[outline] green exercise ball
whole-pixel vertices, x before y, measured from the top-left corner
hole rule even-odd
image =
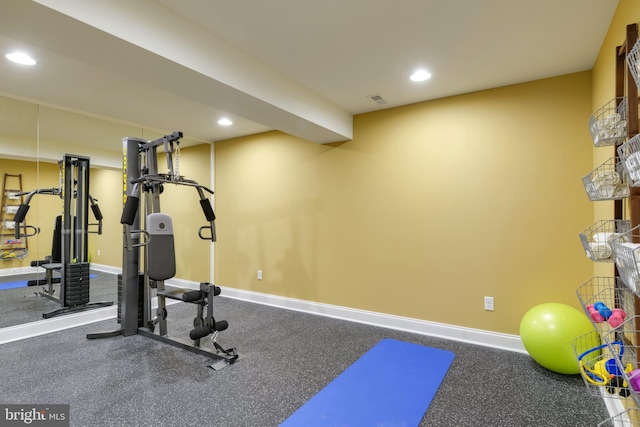
[[[526,350],[537,363],[550,370],[562,374],[571,375],[580,373],[576,351],[586,351],[587,349],[573,349],[573,340],[595,330],[591,322],[584,313],[568,305],[559,303],[544,303],[530,309],[523,317],[520,324],[520,336]]]

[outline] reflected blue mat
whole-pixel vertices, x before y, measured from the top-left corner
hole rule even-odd
[[[16,288],[27,287],[27,282],[26,280],[24,281],[20,281],[10,282],[0,283],[0,290],[12,289]]]
[[[20,281],[8,282],[0,283],[0,290],[14,289],[16,288],[27,287],[28,280],[22,280],[24,281]],[[92,274],[91,273],[90,278],[96,278],[97,276],[98,275]]]
[[[448,351],[391,339],[383,339],[281,424],[282,427],[341,426],[418,426],[454,359],[454,354]]]

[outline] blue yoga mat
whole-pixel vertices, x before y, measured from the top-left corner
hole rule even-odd
[[[377,426],[418,426],[447,372],[455,356],[452,352],[396,340],[383,339],[281,424],[282,427]]]
[[[0,290],[14,289],[16,288],[27,287],[28,285],[28,280],[24,280],[20,281],[8,282],[0,283]],[[92,274],[91,273],[90,278],[96,278],[97,276],[98,275]]]

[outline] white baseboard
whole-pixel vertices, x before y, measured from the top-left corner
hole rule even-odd
[[[351,308],[291,298],[256,292],[222,287],[221,296],[229,298],[297,311],[387,328],[474,344],[523,353],[527,353],[519,336],[451,325],[398,316]],[[180,279],[172,279],[166,283],[176,286],[192,289],[199,289],[199,283]]]
[[[99,308],[76,313],[67,314],[52,318],[4,328],[0,329],[0,345],[7,343],[43,335],[84,325],[114,318],[117,316],[117,306],[108,306],[110,307]]]
[[[512,351],[526,353],[525,349],[519,336],[481,330],[380,313],[357,309],[290,298],[255,292],[222,287],[221,296],[251,302],[292,310],[387,328],[413,333],[469,343]]]
[[[12,275],[29,274],[41,272],[44,272],[44,270],[40,270],[36,267],[27,266],[23,267],[19,267],[7,268],[0,269],[0,277]]]
[[[250,291],[222,287],[222,292],[221,296],[229,298],[318,315],[429,336],[452,340],[517,352],[527,353],[519,336],[451,325],[369,311],[285,297]],[[42,326],[39,330],[46,333],[116,317],[116,307],[105,308],[64,316],[58,319],[50,319],[32,323]],[[25,332],[24,327],[30,324],[8,328],[0,329],[0,344],[16,336],[20,331]],[[199,289],[199,282],[173,278],[166,283],[171,285],[192,289]],[[101,271],[119,275],[122,269],[109,266],[92,263],[90,268]],[[49,321],[51,325],[44,326]]]
[[[121,274],[122,269],[120,267],[116,267],[105,265],[99,264],[92,262],[90,264],[90,268],[95,270],[113,274]]]
[[[602,397],[606,407],[610,415],[610,421],[612,421],[612,426],[617,427],[632,426],[631,421],[629,417],[626,412],[627,410],[623,404],[619,396],[612,396],[606,392],[604,387],[602,387],[601,390]]]

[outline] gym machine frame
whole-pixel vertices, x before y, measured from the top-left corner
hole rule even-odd
[[[97,225],[97,235],[102,233],[102,215],[96,201],[89,193],[89,174],[90,162],[89,158],[70,154],[65,154],[59,163],[61,180],[59,188],[39,189],[22,194],[27,196],[24,202],[19,207],[14,219],[16,225],[15,230],[15,239],[36,236],[41,230],[37,227],[19,224],[26,218],[32,197],[39,194],[60,196],[63,200],[63,212],[61,220],[60,253],[60,263],[55,260],[36,261],[31,265],[45,268],[47,289],[43,292],[36,292],[36,294],[59,302],[62,308],[43,314],[43,318],[50,318],[61,314],[114,305],[112,301],[96,302],[90,303],[90,278],[88,256],[88,229],[90,225]],[[55,297],[53,286],[54,282],[53,271],[60,271],[60,295]],[[89,224],[88,215],[89,201],[97,224]]]
[[[228,328],[228,321],[215,321],[213,309],[213,298],[220,294],[220,287],[207,282],[201,282],[198,290],[184,289],[168,285],[164,282],[175,275],[175,259],[171,218],[160,212],[160,196],[166,183],[196,188],[200,200],[200,204],[209,225],[200,227],[198,231],[199,238],[216,242],[215,216],[206,193],[213,194],[212,190],[180,175],[179,170],[179,144],[183,133],[175,132],[153,141],[128,137],[123,139],[123,162],[124,206],[121,222],[123,226],[123,263],[119,304],[119,321],[122,328],[112,332],[88,334],[87,339],[94,339],[139,334],[216,360],[210,367],[217,370],[235,362],[238,356],[235,348],[224,349],[216,342],[219,332]],[[168,335],[166,298],[198,305],[193,328],[190,332],[191,343]],[[163,147],[167,160],[168,174],[158,174],[158,147]],[[210,335],[215,352],[200,346],[201,339]],[[155,317],[152,317],[152,288],[156,288],[157,306]],[[208,229],[209,236],[202,235]],[[145,222],[141,229],[141,219]],[[145,241],[141,241],[141,236],[145,236]],[[142,192],[146,197],[139,197]],[[142,248],[142,264],[140,253]]]

